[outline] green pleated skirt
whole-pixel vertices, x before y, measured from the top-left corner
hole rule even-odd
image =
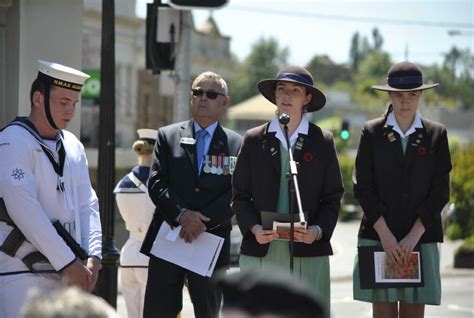
[[[441,297],[441,281],[440,276],[439,253],[437,243],[428,243],[426,244],[421,244],[421,255],[423,260],[422,264],[424,275],[424,287],[418,287],[383,288],[367,289],[360,289],[360,282],[358,256],[356,255],[353,274],[353,299],[368,302],[389,302],[404,301],[411,304],[419,304],[440,305]],[[369,246],[380,245],[379,241],[364,239],[359,239],[358,246]]]
[[[316,296],[326,305],[328,310],[330,310],[330,265],[328,256],[320,256],[316,257],[294,257],[293,275],[313,291]],[[249,269],[257,269],[270,270],[274,268],[281,270],[290,272],[290,264],[289,241],[275,240],[270,243],[268,254],[261,258],[245,255],[240,255],[239,265],[242,270]]]

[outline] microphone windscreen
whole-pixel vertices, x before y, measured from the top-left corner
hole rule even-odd
[[[290,121],[290,116],[285,113],[283,113],[278,117],[279,122],[283,125],[287,125]]]

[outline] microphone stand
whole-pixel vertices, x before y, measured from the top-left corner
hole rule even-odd
[[[289,155],[289,171],[287,175],[288,180],[289,200],[289,212],[291,216],[290,219],[290,272],[293,273],[294,263],[294,210],[293,199],[295,195],[296,197],[298,206],[299,218],[300,225],[306,226],[306,222],[302,207],[301,200],[298,183],[297,175],[298,175],[296,162],[293,160],[293,156],[292,151],[289,140],[287,123],[289,122],[289,118],[286,114],[287,120],[284,124],[284,133],[288,151]],[[282,114],[282,118],[285,114]],[[284,122],[282,119],[280,122]]]

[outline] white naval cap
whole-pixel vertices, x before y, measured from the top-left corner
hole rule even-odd
[[[157,135],[157,130],[149,129],[138,129],[137,132],[139,136],[140,139],[144,139],[146,140],[148,139],[153,141],[153,143],[156,139]]]
[[[84,82],[91,77],[87,74],[73,68],[56,63],[38,60],[39,65],[39,69],[38,78],[50,84],[77,91],[80,91]]]

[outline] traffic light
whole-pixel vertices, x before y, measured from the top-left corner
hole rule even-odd
[[[348,140],[350,137],[350,123],[348,120],[344,119],[341,124],[340,137],[343,140]]]
[[[169,34],[170,40],[166,41],[158,41],[157,31],[158,27],[160,13],[160,9],[167,9],[169,7],[160,3],[147,3],[145,43],[146,58],[145,62],[146,68],[152,70],[153,74],[158,74],[163,70],[173,70],[174,66],[175,56],[174,51],[176,38],[170,39],[180,34],[175,31],[175,27],[173,24],[167,27],[165,31],[169,29]],[[176,10],[169,9],[165,12],[171,13]]]

